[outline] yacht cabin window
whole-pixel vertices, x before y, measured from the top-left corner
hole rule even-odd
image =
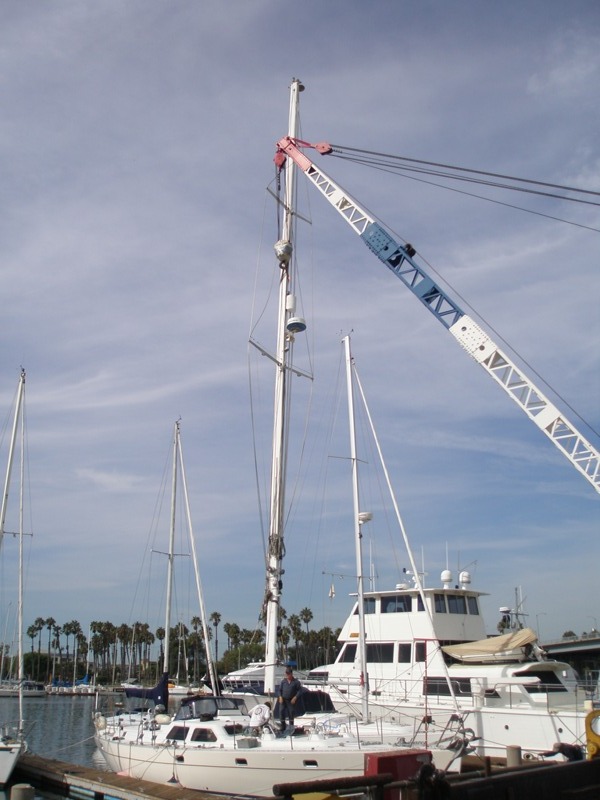
[[[363,602],[364,614],[372,614],[376,613],[376,598],[372,597],[364,597]],[[354,609],[353,614],[358,616],[358,602]]]
[[[464,595],[458,595],[450,594],[447,596],[448,606],[448,610],[450,614],[459,614],[466,615],[466,603]]]
[[[434,596],[434,604],[435,612],[439,614],[445,613],[458,614],[467,614],[467,608],[470,615],[479,615],[479,608],[477,596],[470,596],[451,594],[446,594],[436,593]]]
[[[426,642],[422,641],[421,642],[417,641],[415,644],[415,658],[414,656],[415,663],[420,662],[426,662]]]
[[[470,679],[466,678],[455,678],[451,679],[452,693],[448,684],[448,680],[444,677],[437,677],[427,676],[423,682],[423,694],[429,696],[449,696],[453,693],[456,697],[463,696],[467,697],[471,695],[471,690]]]
[[[411,643],[399,643],[398,648],[398,663],[410,663],[411,659]]]
[[[390,597],[385,597],[381,598],[381,613],[393,613],[410,612],[412,605],[411,601],[412,599],[410,595],[398,595]]]
[[[476,596],[468,596],[467,599],[468,604],[469,614],[474,615],[479,615],[478,600]]]
[[[442,613],[446,613],[446,609],[445,596],[437,592],[434,596],[434,600],[435,612],[439,614]]]
[[[341,663],[354,663],[356,657],[356,653],[357,645],[354,643],[347,643],[341,652],[340,656],[338,660]]]
[[[394,643],[367,643],[367,662],[372,663],[393,663],[393,659]]]

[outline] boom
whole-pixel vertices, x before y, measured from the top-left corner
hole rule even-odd
[[[333,149],[324,143],[314,145],[286,136],[277,142],[276,165],[282,169],[286,157],[290,157],[361,238],[366,245],[413,293],[446,328],[467,352],[504,390],[570,461],[581,474],[600,492],[600,452],[590,444],[554,405],[493,341],[477,323],[462,310],[414,259],[416,251],[410,244],[400,244],[350,196],[307,157],[300,147],[310,147],[325,155]]]

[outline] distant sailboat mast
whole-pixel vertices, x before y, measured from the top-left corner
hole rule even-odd
[[[210,652],[209,643],[209,636],[207,624],[207,617],[199,571],[192,520],[183,455],[180,433],[180,428],[178,424],[177,431],[177,435],[179,454],[179,461],[182,479],[183,499],[185,506],[194,571],[195,578],[200,610],[201,621],[205,646],[207,666],[209,678],[212,690],[215,695],[220,694],[215,665]]]
[[[24,523],[23,516],[24,512],[25,446],[25,421],[22,409],[25,386],[25,371],[22,369],[19,387],[19,401],[17,407],[20,413],[21,436],[20,445],[20,482],[19,505],[19,567],[18,590],[18,673],[19,687],[18,695],[19,717],[19,724],[18,735],[23,738],[24,732],[24,716],[23,687],[25,678],[24,661],[23,618],[24,576],[24,550],[23,546],[24,532]]]
[[[5,522],[7,510],[8,496],[10,486],[12,469],[20,416],[23,398],[25,383],[25,371],[22,369],[18,387],[16,404],[8,456],[8,464],[6,473],[0,513],[0,552],[2,547],[5,529]]]
[[[171,512],[169,538],[167,584],[167,590],[165,620],[164,657],[163,673],[169,673],[169,657],[171,624],[172,593],[173,589],[174,559],[175,536],[176,526],[176,507],[178,464],[178,442],[180,427],[180,422],[176,420],[174,428],[172,474]]]

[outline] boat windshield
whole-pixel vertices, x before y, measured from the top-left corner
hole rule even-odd
[[[214,718],[220,713],[225,713],[228,715],[247,715],[247,709],[245,704],[243,698],[221,697],[204,697],[198,696],[183,700],[177,713],[175,719],[179,720],[200,719],[208,720]]]

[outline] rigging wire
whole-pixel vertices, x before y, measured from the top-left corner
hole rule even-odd
[[[364,163],[386,164],[382,159],[405,162],[460,172],[518,182],[538,186],[557,189],[600,197],[600,192],[581,188],[506,175],[436,162],[429,162],[424,160],[389,154],[381,153],[336,145],[331,145],[333,149],[333,155],[344,159],[344,151],[361,153],[365,156]],[[585,202],[574,198],[567,197],[562,199],[573,200],[577,202]],[[366,156],[376,156],[379,158],[367,159]],[[502,188],[513,188],[518,190],[518,187],[505,186]],[[459,176],[454,176],[448,175],[459,180]],[[490,181],[490,185],[499,185]],[[600,203],[591,203],[595,205],[600,205]]]
[[[371,167],[380,171],[399,175],[414,181],[444,189],[499,205],[595,232],[600,232],[600,228],[587,225],[543,212],[498,200],[454,187],[417,177],[408,173],[413,172],[455,180],[469,182],[494,188],[502,188],[555,199],[559,199],[591,205],[600,206],[600,202],[587,201],[556,194],[532,190],[521,187],[507,185],[433,171],[429,171],[422,169],[406,167],[402,165],[387,164],[383,161],[379,163],[373,160],[347,157],[335,151],[331,154],[343,160]],[[558,187],[568,191],[578,191],[600,196],[600,193],[587,190],[576,190],[569,187]],[[528,181],[532,183],[550,186],[554,184],[540,184],[542,182]],[[527,179],[518,179],[513,179],[527,181]]]

